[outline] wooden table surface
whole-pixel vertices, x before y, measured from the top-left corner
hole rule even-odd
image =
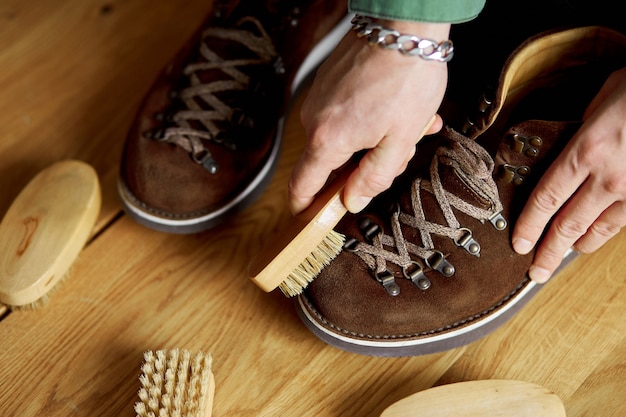
[[[380,358],[355,355],[327,346],[310,334],[297,318],[291,301],[276,292],[265,294],[248,280],[244,267],[266,236],[287,220],[286,181],[302,147],[303,135],[295,109],[290,115],[277,173],[264,195],[250,208],[212,231],[186,236],[169,235],[140,227],[122,213],[115,186],[123,141],[140,101],[159,70],[196,27],[210,8],[208,0],[133,1],[111,0],[0,0],[0,215],[4,214],[20,190],[39,170],[65,157],[83,160],[96,167],[103,190],[103,207],[93,236],[60,289],[52,297],[49,306],[33,311],[0,311],[0,416],[133,416],[143,351],[171,348],[208,351],[213,354],[216,391],[213,416],[378,416],[385,407],[406,396],[439,384],[478,379],[516,379],[540,384],[554,391],[564,401],[568,416],[626,416],[626,369],[625,308],[626,234],[622,233],[595,254],[582,256],[550,282],[514,319],[489,336],[471,345],[441,353],[409,358]]]

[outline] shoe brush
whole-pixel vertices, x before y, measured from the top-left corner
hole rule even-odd
[[[212,370],[212,355],[199,352],[192,356],[188,350],[169,350],[149,351],[144,353],[144,362],[141,368],[142,373],[139,378],[141,387],[138,393],[140,401],[136,402],[134,407],[137,417],[211,417],[215,386]]]
[[[89,238],[99,214],[101,205],[101,195],[99,182],[95,170],[88,164],[75,160],[63,160],[49,166],[37,174],[24,188],[15,199],[4,216],[0,225],[0,302],[13,309],[32,309],[40,307],[47,303],[52,290],[57,288],[66,277],[71,266]]]
[[[251,281],[268,293],[278,287],[287,296],[295,296],[301,293],[317,276],[342,250],[345,237],[333,229],[347,212],[342,202],[343,187],[350,175],[358,165],[358,161],[350,161],[334,174],[334,178],[328,181],[310,206],[292,219],[288,226],[270,239],[264,247],[263,251],[253,258],[248,267],[248,271]],[[420,138],[427,132],[435,121],[433,116]]]
[[[468,417],[566,417],[563,403],[557,395],[542,386],[522,381],[510,380],[476,380],[443,385],[416,393],[398,401],[384,410],[380,417],[416,417],[420,416],[439,417],[459,416]]]

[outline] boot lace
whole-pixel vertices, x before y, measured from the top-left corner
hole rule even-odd
[[[242,91],[248,89],[251,83],[250,77],[240,69],[243,67],[274,62],[274,68],[277,73],[282,72],[281,64],[271,38],[257,19],[253,17],[244,17],[238,21],[234,28],[210,27],[203,32],[199,50],[200,62],[191,63],[184,68],[184,75],[188,78],[189,86],[176,93],[183,107],[170,116],[159,115],[166,119],[172,126],[153,132],[147,132],[150,138],[179,146],[189,153],[193,161],[203,166],[211,173],[218,172],[218,165],[207,146],[205,141],[211,141],[235,149],[235,144],[220,128],[216,122],[226,122],[231,124],[244,125],[251,123],[240,109],[233,108],[218,98],[217,93],[232,91]],[[211,49],[207,40],[212,38],[237,43],[253,53],[254,57],[238,59],[224,59]],[[224,79],[203,83],[199,76],[200,71],[219,70],[228,77]],[[252,25],[253,30],[246,29]],[[204,103],[208,108],[198,103]]]
[[[494,166],[494,162],[486,150],[472,140],[450,129],[446,129],[443,134],[447,137],[448,141],[437,149],[430,166],[430,180],[417,177],[411,184],[411,213],[402,212],[398,203],[390,216],[391,234],[384,234],[380,227],[364,217],[359,225],[367,241],[360,241],[354,238],[347,239],[344,247],[361,258],[372,272],[374,276],[392,296],[400,292],[387,263],[397,264],[401,269],[405,278],[409,279],[420,288],[425,290],[430,287],[430,282],[424,273],[424,266],[436,271],[447,277],[453,276],[455,268],[445,259],[445,255],[434,246],[433,235],[440,235],[448,238],[474,256],[480,256],[480,245],[473,237],[470,229],[461,225],[455,214],[454,209],[482,222],[489,221],[496,229],[501,230],[506,227],[506,220],[501,216],[502,206],[496,184],[492,176]],[[482,201],[487,202],[483,207],[472,204],[446,190],[440,176],[440,164],[450,166],[466,186]],[[421,197],[423,192],[433,195],[442,212],[446,224],[440,224],[427,220]],[[402,224],[419,231],[421,244],[408,241],[403,234]]]

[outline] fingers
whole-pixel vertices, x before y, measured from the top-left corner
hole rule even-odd
[[[351,211],[358,211],[373,197],[387,188],[405,166],[423,127],[427,124],[427,118],[436,113],[441,103],[447,84],[447,66],[440,63],[408,58],[399,54],[372,47],[358,37],[348,34],[319,69],[301,109],[301,122],[307,133],[307,141],[305,151],[292,174],[289,185],[289,199],[291,211],[296,214],[308,207],[325,183],[331,172],[344,164],[356,153],[367,150],[366,156],[346,184],[343,201]],[[450,24],[428,24],[416,22],[411,29],[433,37],[446,39],[450,29]],[[443,123],[438,117],[428,133],[438,131]]]
[[[344,203],[347,209],[353,213],[357,213],[367,206],[373,197],[389,188],[397,175],[401,173],[408,162],[407,155],[411,155],[415,153],[415,146],[410,144],[402,147],[389,138],[385,138],[374,148],[365,154],[355,171],[349,178],[346,183],[344,190]]]
[[[611,202],[601,203],[605,196],[597,196],[596,190],[590,187],[589,170],[585,168],[585,164],[575,158],[576,152],[572,150],[575,146],[571,142],[545,173],[531,194],[514,228],[512,242],[514,250],[521,254],[530,253],[544,233],[541,243],[537,248],[533,262],[528,272],[530,278],[539,283],[546,282],[561,263],[565,254]]]
[[[543,233],[551,219],[587,178],[588,172],[576,169],[576,165],[570,161],[568,155],[564,152],[545,173],[531,194],[515,225],[512,240],[512,244],[515,251],[521,254],[525,254],[531,251]]]
[[[574,246],[577,251],[584,253],[591,253],[603,246],[606,242],[619,233],[624,224],[626,224],[626,204],[623,202],[616,202],[605,210],[595,222],[591,226],[583,236],[576,242]]]
[[[626,222],[626,210],[624,203],[626,196],[626,169],[623,163],[626,152],[626,129],[623,123],[626,112],[626,70],[615,72],[588,106],[582,126],[544,175],[531,195],[515,226],[512,241],[514,249],[519,253],[528,253],[537,243],[545,230],[545,234],[537,248],[532,265],[529,270],[529,276],[537,282],[546,282],[560,264],[566,251],[572,247],[584,252],[596,250],[617,233]]]
[[[563,198],[568,196],[565,189],[560,195],[552,194],[548,196],[546,188],[539,188],[529,202],[515,228],[513,243],[515,250],[522,253],[528,252],[537,240],[536,233],[541,233],[542,227],[540,223],[531,225],[532,215],[536,219],[553,217],[551,223],[537,248],[533,262],[529,270],[529,277],[540,284],[546,282],[558,267],[567,251],[573,247],[582,252],[590,252],[599,248],[618,232],[626,222],[626,208],[619,194],[610,191],[606,184],[594,177],[590,177],[576,190],[566,203]],[[528,239],[528,246],[522,250],[519,239],[524,239]],[[555,206],[559,213],[554,216]]]
[[[344,188],[344,203],[349,211],[355,213],[361,211],[371,200],[375,196],[389,187],[396,176],[403,172],[416,151],[415,145],[421,137],[419,137],[401,147],[396,141],[385,138],[364,155],[354,173],[351,174]],[[339,150],[329,153],[324,152],[332,148],[325,146],[320,146],[305,150],[294,169],[288,185],[290,208],[293,214],[297,214],[310,205],[333,171],[343,165],[354,155],[350,152],[343,152]]]
[[[595,225],[601,228],[603,223],[598,223],[605,208],[611,205],[614,201],[614,196],[607,193],[601,193],[593,180],[585,182],[570,200],[565,204],[554,218],[537,249],[532,265],[529,270],[529,277],[537,282],[542,283],[547,281],[561,263],[566,252],[575,245],[575,243],[588,234],[597,240],[598,236],[594,230]]]
[[[352,153],[346,153],[338,151],[331,154],[327,155],[318,150],[306,150],[301,156],[292,173],[288,186],[288,191],[290,210],[294,215],[299,213],[311,204],[315,196],[324,185],[332,171],[340,167],[351,158]]]
[[[344,190],[344,203],[349,211],[355,213],[362,210],[372,198],[389,187],[396,176],[403,172],[416,151],[415,145],[423,135],[401,140],[395,138],[385,137],[372,149],[365,154],[358,167],[347,181]],[[345,164],[353,155],[351,147],[342,145],[343,141],[337,136],[332,146],[326,142],[328,135],[317,132],[301,156],[292,173],[288,186],[290,209],[293,214],[298,214],[310,205],[333,171]],[[423,130],[429,135],[440,131],[444,123],[439,115],[434,115]],[[344,147],[351,150],[343,151]]]
[[[396,177],[403,172],[416,151],[415,145],[424,136],[422,134],[412,140],[399,140],[389,137],[383,138],[376,147],[365,154],[354,173],[348,179],[344,189],[344,204],[350,212],[357,213],[364,209],[374,197],[389,188]],[[432,117],[423,130],[423,132],[435,132],[441,129],[442,123],[440,116],[436,115]]]

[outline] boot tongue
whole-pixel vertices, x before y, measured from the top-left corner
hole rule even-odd
[[[445,134],[450,137],[449,143],[443,146],[437,150],[437,160],[438,177],[443,189],[466,202],[483,209],[489,209],[493,204],[481,190],[492,181],[494,162],[490,155],[480,147],[476,146],[472,149],[454,139],[463,135],[450,129]],[[476,186],[484,183],[484,185]]]

